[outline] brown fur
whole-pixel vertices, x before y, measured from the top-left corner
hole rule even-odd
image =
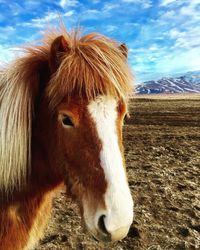
[[[15,203],[11,205],[1,208],[0,213],[0,221],[1,225],[0,230],[0,250],[14,250],[14,249],[18,250],[24,249],[29,243],[31,240],[30,248],[37,244],[38,241],[43,235],[44,228],[47,222],[50,213],[52,194],[48,194],[39,196],[39,195],[34,198],[30,199],[30,198],[26,201]]]
[[[127,64],[125,47],[99,34],[93,33],[80,37],[79,31],[70,34],[65,31],[61,34],[46,35],[43,45],[30,47],[25,49],[25,55],[14,62],[6,69],[0,70],[0,115],[3,121],[0,132],[0,156],[1,162],[0,175],[1,179],[0,186],[0,250],[18,250],[32,247],[42,236],[47,216],[50,212],[52,196],[64,181],[70,195],[77,198],[81,206],[83,199],[86,199],[95,212],[96,205],[104,207],[103,196],[107,186],[103,170],[100,165],[99,154],[102,146],[97,134],[95,127],[86,108],[89,101],[100,94],[112,95],[116,98],[123,100],[119,105],[118,131],[120,148],[123,152],[121,129],[125,107],[124,103],[131,89],[130,82],[132,78]],[[71,130],[63,128],[62,121],[59,117],[64,114],[71,116],[76,129]]]

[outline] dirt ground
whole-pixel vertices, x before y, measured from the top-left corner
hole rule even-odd
[[[63,191],[58,195],[54,202],[54,208],[52,212],[52,217],[46,231],[45,237],[37,248],[37,250],[66,250],[98,250],[104,249],[125,250],[129,249],[134,250],[162,250],[170,249],[174,250],[195,249],[200,249],[200,96],[196,96],[192,98],[183,97],[169,98],[134,98],[130,103],[130,118],[126,120],[126,124],[124,128],[125,152],[129,182],[135,205],[134,211],[135,215],[134,222],[127,237],[122,241],[112,244],[104,244],[94,241],[83,229],[76,204],[66,199]]]

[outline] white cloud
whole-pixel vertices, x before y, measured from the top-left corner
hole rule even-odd
[[[118,4],[106,3],[103,7],[102,9],[86,9],[80,13],[79,12],[80,16],[80,19],[83,20],[95,20],[102,19],[108,16],[110,16],[113,10],[120,7],[120,5]]]
[[[171,29],[169,32],[169,37],[175,40],[175,47],[178,48],[187,48],[185,49],[199,48],[199,52],[200,50],[200,29],[197,25],[196,27],[191,27],[187,29],[183,30],[185,31],[180,31],[176,28]]]
[[[157,56],[144,54],[142,55],[133,56],[130,62],[136,74],[138,81],[138,82],[142,82],[146,80],[155,79],[153,80],[158,79],[164,76],[169,76],[176,73],[183,73],[183,72],[199,70],[200,68],[200,50],[195,48],[187,51],[181,51],[170,53],[167,54],[166,52],[162,54]],[[148,64],[151,62],[153,64]]]
[[[19,25],[21,25],[25,27],[27,26],[32,27],[43,29],[44,28],[48,25],[52,23],[51,22],[56,20],[59,21],[60,19],[60,14],[57,12],[48,12],[44,17],[31,19],[30,22],[26,22]],[[66,16],[71,16],[75,13],[74,12],[72,9],[71,11],[66,12],[62,15],[65,17]]]
[[[53,12],[49,12],[47,15],[42,18],[40,18],[32,19],[33,22],[38,23],[36,22],[46,23],[51,21],[59,17],[58,13]]]
[[[46,13],[46,15],[42,17],[36,18],[31,19],[29,22],[24,22],[19,24],[18,26],[28,27],[32,27],[42,29],[47,28],[48,25],[51,25],[52,22],[55,21],[59,22],[61,16],[62,17],[70,17],[74,15],[74,10],[70,10],[61,15],[60,14],[59,12],[50,12]]]
[[[76,0],[61,0],[60,2],[60,6],[63,8],[71,6],[72,8],[72,6],[76,6],[79,2]]]
[[[142,8],[146,9],[151,7],[152,5],[152,1],[150,0],[122,0],[122,2],[132,4],[140,4]]]
[[[160,6],[166,6],[172,3],[177,2],[177,0],[161,0]],[[178,0],[178,1],[179,1],[180,0]],[[182,2],[183,2],[183,1],[182,0]]]
[[[24,3],[26,12],[28,10],[32,10],[39,7],[41,3],[41,1],[35,0],[28,0],[24,1]]]
[[[14,27],[10,26],[3,26],[5,27],[0,27],[0,44],[2,40],[7,40],[8,37],[14,35],[16,31],[16,29]]]
[[[64,16],[67,17],[65,16],[69,17],[73,15],[74,13],[74,11],[72,10],[69,11],[64,13],[63,16]]]
[[[164,73],[165,72],[181,72],[193,70],[198,70],[200,67],[200,50],[199,50],[195,48],[187,51],[177,52],[170,55],[169,56],[159,60],[156,66],[158,72],[158,70],[159,70]]]
[[[119,7],[119,4],[106,3],[103,8],[103,11],[106,12],[110,11]]]
[[[56,15],[52,13],[53,14],[49,14],[43,18],[40,18],[32,19],[31,22],[25,24],[28,26],[42,29],[48,24],[50,24],[51,21],[57,18],[58,20],[59,16],[60,15]]]
[[[138,54],[143,53],[144,53],[148,50],[145,48],[141,48],[143,47],[137,48],[135,48],[129,47],[129,51],[128,49],[129,53],[136,54],[140,53]],[[138,57],[139,59],[139,56]]]
[[[190,5],[194,6],[198,6],[196,5],[200,4],[200,0],[193,0],[188,2],[190,2]]]
[[[152,46],[147,49],[150,51],[155,51],[159,50],[158,46],[156,45],[158,44],[153,44]]]
[[[81,20],[91,20],[89,19],[97,20],[101,17],[103,13],[99,10],[93,9],[89,9],[85,10],[81,15]]]
[[[108,32],[112,32],[118,29],[118,27],[114,25],[107,25],[106,28],[107,33]]]
[[[177,18],[177,14],[174,10],[170,10],[168,11],[167,11],[163,13],[161,18],[164,19],[172,19]]]
[[[133,28],[140,26],[140,24],[136,22],[126,22],[124,25],[127,27],[135,29]]]
[[[177,36],[178,38],[181,32],[176,28],[174,28],[170,30],[168,34],[169,34],[170,38],[175,39],[177,39]]]
[[[2,45],[0,43],[0,65],[3,65],[3,63],[9,62],[14,56],[11,50],[8,46]]]
[[[13,3],[7,3],[7,7],[8,6],[10,11],[12,12],[12,16],[16,16],[24,12],[24,8],[21,7],[23,6],[21,6],[17,3],[11,2]]]
[[[196,9],[197,6],[200,5],[200,0],[194,0],[192,1],[188,4],[189,5],[183,6],[180,10],[180,14],[186,16],[192,16],[192,18],[193,18],[197,19],[195,18],[200,17],[200,13],[199,10]]]
[[[143,3],[143,7],[144,9],[148,9],[148,8],[152,7],[152,2],[150,1],[146,1],[144,2]]]
[[[5,27],[0,27],[0,33],[8,33],[16,31],[14,30],[16,29],[12,26],[3,26]]]

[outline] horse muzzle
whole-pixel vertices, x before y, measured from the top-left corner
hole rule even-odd
[[[126,237],[133,220],[133,204],[134,203],[130,202],[127,207],[127,204],[119,206],[118,208],[114,207],[113,209],[97,209],[95,213],[94,214],[90,213],[91,211],[85,207],[84,216],[85,223],[88,230],[92,235],[93,237],[99,241],[106,242],[111,242],[118,241]]]
[[[104,215],[99,218],[98,226],[95,231],[94,229],[93,231],[89,230],[92,235],[96,240],[106,243],[118,241],[126,237],[128,233],[130,226],[130,225],[122,227],[119,228],[112,231],[108,231],[105,224],[105,217]]]

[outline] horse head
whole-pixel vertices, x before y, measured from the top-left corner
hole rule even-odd
[[[103,37],[98,35],[89,35],[77,41],[76,39],[76,44],[71,44],[62,37],[55,39],[51,46],[51,54],[50,61],[51,69],[55,74],[47,89],[47,95],[56,114],[55,118],[57,121],[55,129],[59,143],[59,147],[65,175],[65,182],[69,193],[79,201],[83,217],[86,225],[88,229],[95,238],[104,241],[113,241],[123,239],[127,234],[133,219],[133,203],[127,180],[122,139],[122,132],[123,120],[127,110],[127,104],[126,95],[130,86],[130,78],[127,63],[126,47],[123,45],[117,45]]]

